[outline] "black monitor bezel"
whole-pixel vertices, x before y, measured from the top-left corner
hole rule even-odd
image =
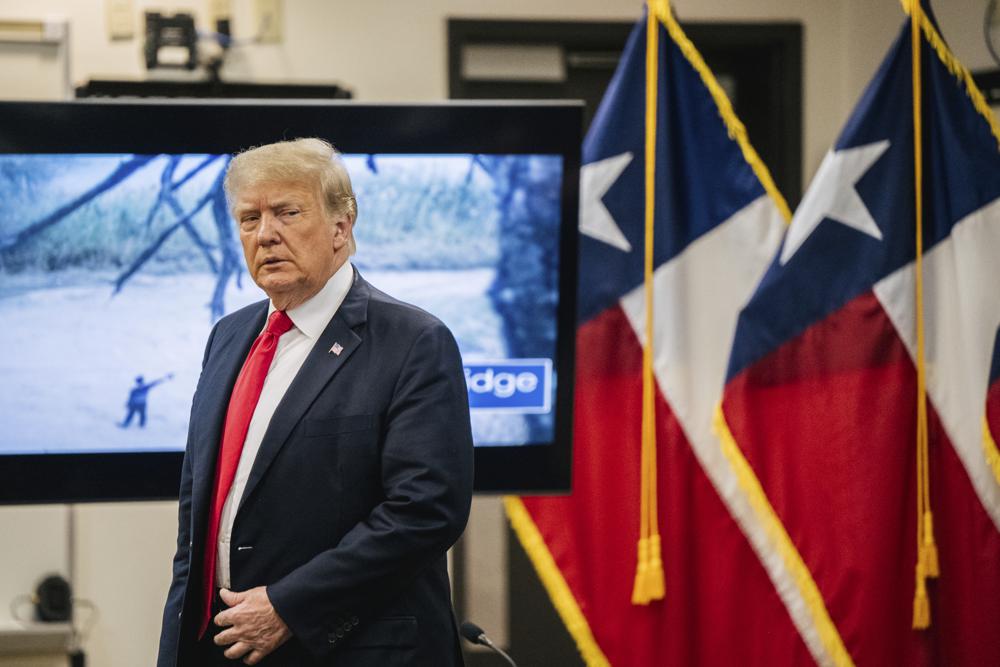
[[[571,488],[572,424],[577,275],[578,179],[582,125],[582,102],[451,102],[432,104],[361,104],[353,102],[294,100],[175,101],[171,100],[83,100],[70,102],[0,102],[0,153],[232,153],[255,145],[304,136],[326,137],[344,153],[449,153],[560,154],[564,160],[556,365],[560,377],[556,389],[556,436],[549,444],[475,448],[475,489],[477,493],[566,493]],[[182,452],[12,454],[0,456],[0,504],[115,501],[177,498]]]

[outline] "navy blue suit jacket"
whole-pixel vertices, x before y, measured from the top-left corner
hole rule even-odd
[[[233,591],[266,585],[271,602],[294,636],[262,665],[449,665],[461,663],[444,556],[466,525],[472,492],[473,458],[466,385],[457,346],[448,328],[428,313],[383,294],[356,274],[354,284],[278,406],[266,432],[235,517],[231,545],[231,582]],[[202,571],[208,513],[221,430],[233,384],[252,343],[265,324],[267,301],[247,307],[220,320],[210,335],[193,404],[180,491],[178,541],[159,649],[158,667],[191,665],[202,601]],[[339,355],[329,351],[337,343],[343,348]]]

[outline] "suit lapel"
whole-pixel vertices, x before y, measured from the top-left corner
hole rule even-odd
[[[191,430],[198,445],[193,452],[193,468],[196,472],[193,482],[192,504],[193,516],[200,517],[206,514],[204,510],[210,501],[215,466],[226,414],[233,387],[252,344],[264,326],[269,302],[263,301],[250,310],[247,317],[235,322],[225,330],[217,333],[221,338],[213,343],[214,353],[210,355],[203,371],[203,386],[200,392],[198,411],[192,415]]]
[[[316,398],[361,343],[363,339],[353,330],[366,321],[369,290],[368,283],[355,272],[355,280],[345,299],[312,349],[276,409],[268,427],[253,465],[239,507],[249,498],[297,424]]]

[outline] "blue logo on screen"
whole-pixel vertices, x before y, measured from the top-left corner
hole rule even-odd
[[[548,413],[550,408],[552,364],[550,359],[506,359],[494,361],[484,361],[463,364],[467,386],[470,408],[474,410],[519,413]]]

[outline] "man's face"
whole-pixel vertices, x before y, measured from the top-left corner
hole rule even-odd
[[[347,216],[327,214],[314,187],[296,182],[263,182],[246,187],[240,192],[233,208],[238,227],[248,269],[253,279],[270,297],[276,308],[283,310],[293,308],[315,295],[349,256],[348,241],[351,225]]]

